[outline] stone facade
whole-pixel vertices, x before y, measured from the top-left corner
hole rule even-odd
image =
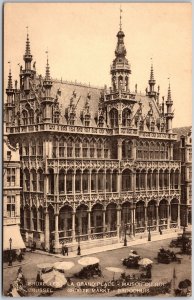
[[[112,85],[110,89],[100,89],[51,79],[49,63],[47,59],[45,76],[38,75],[34,64],[32,65],[29,36],[27,34],[26,49],[24,56],[24,68],[20,68],[20,85],[16,81],[13,89],[10,70],[7,90],[7,100],[5,104],[5,118],[8,133],[13,145],[19,142],[20,148],[21,188],[21,225],[27,243],[33,239],[37,241],[37,246],[48,249],[52,246],[56,252],[60,251],[62,241],[66,243],[74,250],[79,240],[84,248],[95,244],[112,243],[122,239],[125,227],[129,236],[134,237],[139,234],[147,233],[148,229],[154,232],[180,227],[180,161],[173,158],[173,147],[177,137],[172,131],[172,119],[173,119],[171,91],[169,84],[167,99],[160,101],[160,88],[155,89],[154,69],[152,64],[146,94],[138,93],[136,84],[134,93],[130,85],[131,68],[126,56],[126,51],[124,43],[124,33],[120,27],[117,37],[117,44],[111,70]]]

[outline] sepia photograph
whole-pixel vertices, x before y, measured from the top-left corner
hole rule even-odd
[[[3,168],[2,223],[2,294],[7,297],[165,297],[192,297],[192,55],[192,3],[68,3],[46,2],[36,3],[3,3],[3,76],[2,109],[3,113],[2,128]]]

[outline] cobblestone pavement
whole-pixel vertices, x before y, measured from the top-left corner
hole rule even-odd
[[[139,273],[139,270],[130,269],[126,269],[122,264],[121,259],[127,257],[129,253],[132,249],[137,251],[140,256],[149,258],[154,261],[152,272],[152,277],[155,282],[161,282],[161,280],[171,280],[172,278],[174,268],[175,268],[177,277],[176,282],[176,286],[179,281],[187,278],[191,280],[191,258],[185,254],[181,264],[174,262],[167,265],[165,264],[158,264],[155,259],[157,255],[158,249],[162,246],[167,248],[171,240],[172,239],[165,239],[167,240],[162,240],[139,245],[127,246],[127,247],[110,251],[93,254],[92,256],[99,257],[101,269],[102,267],[103,278],[99,278],[91,279],[90,282],[98,282],[106,280],[106,281],[113,278],[113,274],[105,269],[107,266],[123,268],[124,272],[125,270],[127,274]],[[35,280],[37,272],[37,263],[51,262],[62,261],[65,259],[61,258],[38,253],[26,253],[25,262],[22,267],[24,275],[26,276],[27,280],[32,282]],[[4,292],[8,290],[10,284],[16,277],[18,267],[13,267],[11,268],[7,268],[3,270],[3,280],[4,284],[3,288]],[[89,294],[83,294],[79,290],[73,292],[72,288],[67,287],[61,290],[54,291],[53,297],[60,296],[89,296]],[[66,273],[67,276],[70,276],[81,269],[81,267],[77,262],[80,257],[72,257],[71,260],[75,263],[75,267]],[[76,285],[79,280],[73,278],[72,281]],[[177,248],[173,251],[177,252],[180,250]],[[115,274],[115,278],[119,277],[119,274]]]

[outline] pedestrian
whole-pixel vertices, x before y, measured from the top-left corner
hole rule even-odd
[[[62,242],[62,255],[65,256],[65,249],[64,242]]]
[[[68,257],[68,248],[66,244],[65,247],[65,255],[66,253]]]
[[[162,235],[162,231],[160,227],[159,226],[159,231],[160,235]]]

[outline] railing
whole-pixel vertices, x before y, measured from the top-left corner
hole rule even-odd
[[[139,228],[135,228],[135,232],[136,234],[140,233],[144,233],[145,231],[145,227],[137,227]]]
[[[103,239],[104,236],[103,233],[93,233],[92,235],[91,233],[91,238],[92,240],[99,239]]]
[[[72,237],[63,237],[59,238],[59,240],[60,244],[64,242],[65,243],[72,243],[73,239]]]
[[[118,128],[114,129],[108,128],[88,127],[80,126],[76,126],[57,124],[44,123],[42,124],[32,124],[17,126],[13,126],[9,127],[8,132],[11,133],[22,133],[44,131],[50,132],[51,131],[61,132],[72,133],[77,133],[90,134],[103,135],[107,136],[108,135],[133,135],[139,135],[139,137],[148,138],[167,139],[176,140],[177,136],[176,134],[165,133],[159,132],[144,132],[140,131],[136,128]],[[132,99],[131,97],[130,100]]]
[[[148,232],[149,230],[152,231],[156,231],[157,230],[157,226],[155,225],[151,225],[153,226],[148,226],[147,229]]]
[[[83,234],[85,235],[78,235],[75,237],[76,241],[77,242],[81,241],[85,241],[88,240],[88,234]]]
[[[163,230],[167,229],[167,224],[163,224],[165,225],[159,225],[159,227],[162,231]]]
[[[104,237],[109,238],[117,236],[117,231],[112,231],[108,232],[105,232]]]
[[[177,228],[178,227],[178,223],[177,222],[173,222],[171,223],[170,224],[170,228]]]

